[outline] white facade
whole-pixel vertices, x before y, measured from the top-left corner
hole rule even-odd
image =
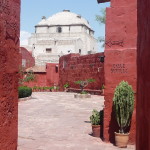
[[[45,65],[46,62],[52,63],[56,63],[59,61],[59,57],[66,54],[73,53],[80,53],[81,55],[85,55],[91,53],[95,53],[98,51],[97,42],[95,38],[94,37],[94,32],[91,28],[87,20],[76,14],[69,11],[69,10],[65,10],[62,12],[58,13],[47,19],[43,17],[41,22],[37,25],[35,27],[35,33],[33,33],[29,39],[28,43],[32,50],[33,55],[35,58],[36,65]]]

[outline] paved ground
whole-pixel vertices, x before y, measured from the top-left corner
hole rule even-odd
[[[73,93],[60,93],[51,92],[47,93],[33,93],[31,100],[19,102],[19,133],[18,146],[18,150],[120,150],[111,144],[107,144],[101,141],[101,139],[90,136],[91,130],[91,126],[89,122],[89,117],[93,108],[102,109],[103,105],[103,97],[97,96],[93,96],[89,99],[74,99]],[[135,150],[134,146],[130,146],[125,150]]]

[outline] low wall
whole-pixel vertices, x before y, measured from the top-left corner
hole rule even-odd
[[[93,54],[81,56],[78,54],[72,54],[66,55],[61,57],[59,63],[59,85],[62,91],[63,89],[64,84],[69,83],[70,86],[68,87],[78,89],[80,88],[79,85],[78,85],[73,82],[80,80],[93,79],[97,80],[94,82],[89,84],[86,88],[89,89],[96,90],[100,90],[102,86],[103,83],[104,85],[104,63],[100,62],[100,61],[99,57],[104,55],[104,53],[96,53],[98,54]]]

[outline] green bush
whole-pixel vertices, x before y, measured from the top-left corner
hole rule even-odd
[[[134,92],[131,85],[128,84],[128,82],[123,81],[116,87],[115,91],[113,101],[114,108],[116,119],[120,128],[119,132],[121,133],[125,133],[125,129],[129,126],[130,126],[131,119],[134,108]]]
[[[32,88],[30,88],[25,86],[21,86],[23,87],[19,87],[18,90],[18,96],[19,98],[23,98],[31,96],[32,92]]]

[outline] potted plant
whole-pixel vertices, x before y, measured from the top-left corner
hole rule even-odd
[[[131,120],[133,111],[134,109],[134,92],[131,85],[128,84],[128,82],[123,81],[116,87],[113,100],[113,103],[115,114],[116,119],[120,129],[119,128],[119,133],[115,132],[115,136],[116,146],[123,148],[123,147],[127,147],[129,137],[129,133],[126,130],[130,125]]]
[[[69,83],[65,83],[67,84],[64,84],[64,91],[67,92],[67,88],[69,88]]]
[[[96,137],[103,137],[103,110],[100,111],[100,112],[95,109],[93,109],[92,114],[90,117],[91,125],[92,123],[92,128],[93,136]]]
[[[79,84],[81,90],[80,94],[75,94],[74,97],[77,98],[90,98],[91,96],[91,95],[83,89],[87,86],[88,86],[89,83],[95,82],[95,79],[88,79],[86,80],[81,80],[75,81],[75,84]]]

